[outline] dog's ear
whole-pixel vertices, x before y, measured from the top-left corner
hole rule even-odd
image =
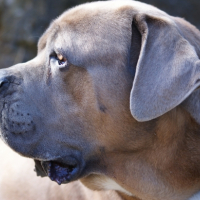
[[[130,107],[132,115],[137,121],[147,121],[158,117],[169,111],[178,105],[188,97],[200,84],[200,64],[199,59],[194,48],[182,35],[175,23],[171,18],[161,18],[144,15],[136,15],[134,18],[134,22],[140,33],[142,38],[141,41],[141,49],[136,68],[136,71],[131,92],[130,101]]]

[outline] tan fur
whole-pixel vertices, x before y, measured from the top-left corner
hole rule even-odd
[[[131,178],[132,182],[129,182],[129,186],[125,188],[129,191],[131,191],[131,187],[139,184],[143,185],[140,192],[144,194],[150,191],[156,194],[158,199],[162,199],[159,195],[163,196],[164,190],[168,193],[164,194],[167,196],[166,200],[172,195],[174,199],[174,187],[177,191],[181,191],[180,195],[188,195],[192,190],[197,191],[200,185],[199,184],[199,150],[198,145],[200,140],[198,133],[199,127],[189,115],[189,114],[180,108],[173,110],[154,122],[154,126],[150,129],[144,124],[143,134],[145,129],[149,129],[150,138],[146,137],[148,141],[146,144],[144,149],[129,155],[125,153],[121,155],[115,156],[115,158],[109,158],[109,163],[117,163],[118,167],[118,171],[107,173],[114,173],[113,178],[116,176],[121,178],[122,187],[124,181],[122,172],[122,178],[119,171],[124,171],[124,167],[131,168],[136,174]],[[84,184],[94,189],[97,189],[94,179],[97,178],[92,176],[82,180]],[[157,185],[156,191],[151,187],[151,183],[146,189],[144,182],[149,181]],[[144,195],[138,194],[143,199],[149,199],[149,197]],[[136,191],[132,191],[132,193],[137,195]],[[161,176],[163,180],[158,180]],[[94,181],[94,186],[90,185]],[[185,129],[190,126],[189,130]],[[96,181],[98,185],[100,181]],[[196,186],[192,184],[196,182]],[[106,160],[105,156],[104,154],[104,160]],[[165,189],[167,185],[168,190]],[[180,197],[176,196],[178,200]],[[141,179],[143,176],[143,182]]]

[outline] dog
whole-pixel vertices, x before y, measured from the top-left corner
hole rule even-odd
[[[192,25],[181,18],[173,17],[154,7],[140,2],[127,0],[123,1],[103,1],[84,4],[67,11],[54,20],[38,42],[38,54],[34,59],[22,64],[18,64],[6,69],[0,70],[1,120],[1,139],[15,151],[24,156],[35,159],[37,173],[42,176],[47,176],[53,181],[62,184],[80,180],[84,185],[93,190],[114,190],[123,194],[123,199],[158,200],[178,200],[199,199],[198,192],[200,188],[200,106],[199,102],[200,48],[200,32]]]

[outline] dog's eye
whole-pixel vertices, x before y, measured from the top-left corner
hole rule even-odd
[[[54,53],[50,56],[50,61],[52,66],[53,64],[55,67],[55,65],[61,69],[67,67],[68,63],[67,64],[67,59],[61,54],[57,53],[59,54]]]
[[[60,65],[65,65],[67,61],[67,59],[62,56],[64,55],[58,54],[57,53],[57,58],[59,66]]]

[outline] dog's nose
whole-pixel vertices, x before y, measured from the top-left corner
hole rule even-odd
[[[1,92],[4,88],[8,87],[9,83],[9,79],[6,77],[0,77],[0,90]]]
[[[8,89],[9,86],[13,79],[13,76],[8,75],[3,71],[1,71],[0,74],[0,94]]]

